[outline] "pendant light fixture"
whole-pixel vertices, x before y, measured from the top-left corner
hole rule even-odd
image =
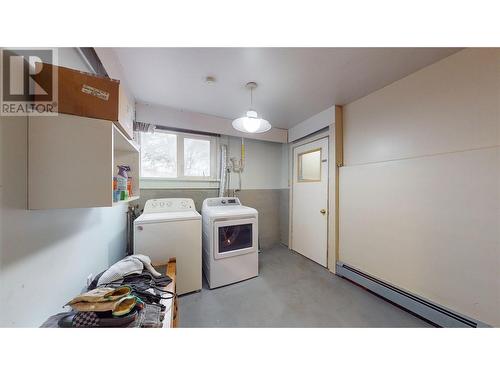
[[[235,119],[232,123],[233,128],[239,131],[247,133],[262,133],[267,131],[271,129],[270,123],[266,120],[258,117],[257,112],[252,108],[253,102],[253,90],[257,87],[257,83],[253,82],[248,82],[245,87],[250,90],[250,109],[246,112],[246,116]]]

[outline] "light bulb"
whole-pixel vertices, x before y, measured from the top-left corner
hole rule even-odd
[[[249,117],[245,117],[243,121],[243,126],[247,132],[252,133],[256,132],[259,129],[260,125],[260,119],[256,118]]]

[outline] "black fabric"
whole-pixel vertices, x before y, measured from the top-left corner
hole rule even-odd
[[[105,270],[96,275],[88,287],[88,290],[92,290],[97,288],[97,284],[100,278],[104,273],[107,270]]]
[[[94,312],[79,312],[74,316],[73,321],[73,327],[78,328],[95,327],[99,327],[100,320],[98,315]]]
[[[58,322],[58,326],[64,328],[95,328],[124,327],[122,328],[128,327],[137,320],[139,315],[137,309],[134,309],[128,314],[118,317],[114,316],[109,312],[78,312],[74,311],[63,315]]]
[[[132,293],[141,299],[145,304],[151,304],[160,305],[161,299],[173,298],[173,293],[167,293],[171,295],[167,297],[161,297],[167,292],[163,289],[173,281],[170,277],[166,276],[155,277],[150,273],[146,271],[139,275],[131,275],[124,277],[123,284],[129,285],[132,289]],[[162,311],[165,307],[161,304]],[[149,289],[153,289],[153,292],[150,292]]]

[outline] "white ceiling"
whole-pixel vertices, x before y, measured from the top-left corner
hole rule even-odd
[[[455,48],[115,48],[128,83],[137,101],[153,103],[228,118],[241,117],[249,106],[249,92],[243,87],[247,81],[255,81],[260,85],[254,92],[254,108],[275,127],[289,128],[334,104],[342,105],[362,97],[459,50]],[[216,83],[209,86],[204,80],[207,75],[215,75]]]

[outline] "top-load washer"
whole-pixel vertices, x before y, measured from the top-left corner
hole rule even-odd
[[[203,235],[203,271],[211,289],[230,284],[258,276],[258,213],[255,209],[241,205],[239,198],[209,198],[205,200],[202,207]]]
[[[149,256],[153,264],[166,264],[171,257],[175,257],[177,269],[176,280],[176,288],[177,294],[184,294],[202,289],[202,279],[201,228],[201,215],[196,211],[193,199],[175,198],[166,198],[164,199],[151,199],[146,202],[143,213],[134,222],[134,252]]]

